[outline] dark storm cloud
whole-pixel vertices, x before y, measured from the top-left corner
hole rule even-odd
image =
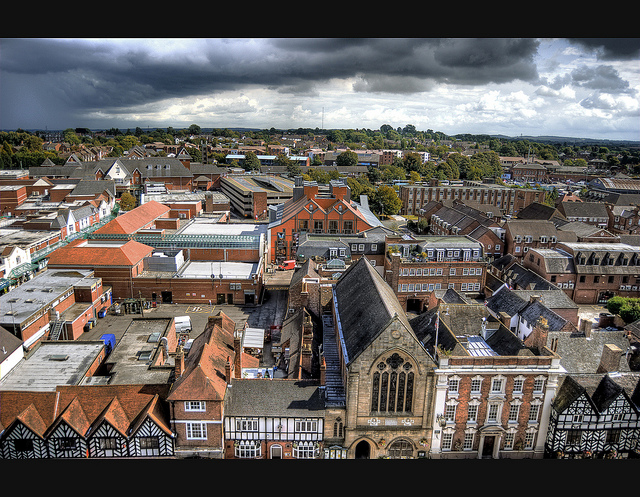
[[[587,50],[595,52],[598,57],[603,60],[632,60],[637,59],[640,55],[640,38],[569,38],[568,41],[579,45]]]
[[[499,83],[517,80],[532,81],[538,77],[533,58],[539,46],[537,41],[530,39],[385,39],[351,39],[269,40],[273,45],[295,60],[300,55],[305,77],[317,78],[358,76],[363,80],[356,90],[399,93],[423,91],[438,81],[453,84],[480,85],[492,82]],[[399,78],[408,78],[400,83]]]
[[[621,78],[616,70],[610,66],[601,65],[596,67],[589,67],[582,65],[571,72],[571,79],[574,84],[590,89],[604,91],[610,93],[625,93],[629,91],[629,83]]]
[[[2,40],[2,56],[0,68],[5,74],[17,76],[6,81],[16,81],[29,77],[39,77],[41,82],[51,86],[42,90],[64,98],[64,104],[75,108],[98,109],[117,108],[148,103],[168,98],[210,94],[219,91],[253,85],[303,93],[312,92],[314,83],[334,78],[358,77],[357,91],[409,93],[428,90],[435,81],[466,85],[536,79],[536,71],[532,59],[538,46],[535,40],[489,39],[333,39],[201,40],[192,53],[182,50],[175,55],[156,53],[146,45],[112,44],[106,40]]]

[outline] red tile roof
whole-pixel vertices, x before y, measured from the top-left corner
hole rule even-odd
[[[93,245],[85,240],[80,239],[73,241],[67,245],[57,249],[50,254],[48,263],[49,267],[65,267],[86,266],[90,267],[109,266],[133,266],[137,264],[145,257],[152,255],[154,248],[133,240],[111,246],[100,243]]]
[[[58,386],[55,392],[12,391],[0,391],[0,430],[7,429],[18,420],[42,438],[46,432],[51,432],[63,420],[82,436],[86,436],[92,426],[96,427],[101,422],[105,420],[122,433],[130,436],[132,431],[148,416],[165,431],[170,434],[169,417],[161,402],[167,396],[169,385],[126,385]]]
[[[168,398],[169,401],[188,399],[216,400],[223,401],[226,389],[227,381],[225,370],[228,358],[233,365],[235,356],[234,343],[235,322],[221,311],[217,316],[209,318],[211,322],[200,335],[195,338],[185,362],[185,369],[182,375],[176,381]],[[246,353],[242,353],[242,367],[258,367],[258,359]]]
[[[98,234],[132,234],[148,225],[158,218],[163,216],[170,211],[170,207],[155,201],[149,201],[119,216],[95,231]]]

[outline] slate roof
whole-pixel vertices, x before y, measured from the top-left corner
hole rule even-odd
[[[558,274],[562,273],[571,274],[575,274],[575,268],[573,256],[559,249],[552,249],[534,248],[530,251],[540,254],[547,274]]]
[[[549,238],[557,235],[557,230],[555,225],[552,221],[535,219],[513,219],[505,222],[505,228],[514,236],[519,235],[523,238],[526,236],[532,236],[534,240],[541,236],[546,236]]]
[[[488,308],[495,313],[505,312],[512,317],[520,313],[527,305],[528,301],[506,288],[504,288],[494,294],[486,300]]]
[[[552,289],[548,290],[511,290],[511,292],[529,302],[531,296],[538,296],[543,304],[550,309],[578,309],[579,306],[561,289]]]
[[[560,362],[568,374],[593,374],[597,372],[602,356],[602,352],[605,344],[613,344],[625,352],[630,344],[624,330],[609,331],[594,327],[587,338],[584,333],[560,331],[549,331],[547,343],[556,340],[557,346],[556,353],[561,357]],[[623,352],[620,362],[619,371],[627,373],[630,369]]]
[[[71,195],[97,195],[101,194],[106,190],[111,196],[115,197],[116,195],[115,180],[94,180],[84,179],[76,185],[76,187],[72,190]]]
[[[518,212],[517,217],[519,219],[551,220],[554,216],[565,217],[556,208],[539,202],[533,202]]]
[[[589,218],[601,218],[608,219],[608,213],[605,204],[600,202],[565,202],[560,204],[559,208],[565,215],[568,219],[572,217]]]
[[[513,264],[517,263],[518,259],[512,254],[505,254],[505,255],[492,261],[490,264],[494,267],[500,272],[502,272]]]
[[[462,356],[479,355],[471,345],[475,341],[486,344],[485,347],[492,355],[509,356],[530,355],[532,352],[507,328],[496,321],[484,305],[456,304],[443,304],[439,306],[440,312],[440,324],[437,331],[437,339],[438,347],[450,351],[453,355]],[[437,308],[433,308],[411,319],[410,323],[418,338],[428,350],[432,350],[435,345],[436,337]],[[483,317],[487,319],[487,338],[483,340],[481,334]]]
[[[233,379],[226,395],[224,405],[225,416],[268,416],[301,417],[324,417],[325,402],[319,385],[316,381],[304,380],[269,379]]]
[[[290,288],[299,288],[302,282],[303,278],[309,277],[312,278],[321,278],[316,271],[316,267],[315,263],[311,259],[307,259],[300,267],[295,269],[290,282]]]
[[[546,319],[550,331],[554,331],[562,329],[567,324],[567,320],[563,318],[550,309],[545,306],[539,301],[535,301],[530,303],[520,312],[520,316],[526,321],[528,325],[533,326],[541,317]]]
[[[346,350],[348,362],[352,362],[385,329],[395,315],[409,332],[413,333],[404,311],[392,289],[371,265],[366,258],[360,258],[354,263],[350,265],[337,282],[334,289],[339,317],[339,321]]]
[[[526,268],[519,263],[515,263],[506,270],[503,277],[513,288],[518,289],[547,290],[557,289],[557,287],[533,271]]]
[[[576,233],[578,239],[583,238],[596,236],[598,234],[602,232],[601,236],[610,237],[615,240],[617,237],[611,233],[604,229],[600,227],[580,221],[572,221],[557,227],[559,230],[566,231],[570,231]]]
[[[350,244],[348,242],[334,238],[323,238],[319,236],[314,237],[314,239],[309,239],[305,236],[301,236],[296,251],[297,256],[306,258],[307,260],[315,256],[329,259],[330,252],[330,248],[345,249],[345,258],[351,258]]]
[[[505,312],[511,317],[518,315],[524,319],[530,325],[534,324],[540,317],[544,317],[547,321],[550,331],[556,331],[561,329],[567,324],[567,320],[559,315],[540,299],[531,303],[530,295],[538,295],[543,292],[527,291],[515,291],[504,288],[487,299],[487,307],[498,316],[500,312]],[[563,293],[561,289],[556,291],[546,291],[547,300],[553,301],[553,294],[558,293]],[[562,301],[562,305],[569,307],[568,303]],[[572,306],[577,308],[576,303]]]
[[[632,373],[614,374],[605,373],[601,374],[568,374],[562,378],[552,404],[553,408],[558,412],[563,412],[577,399],[582,395],[586,396],[587,401],[595,412],[601,413],[620,395],[626,395],[635,406],[640,407],[640,373]]]

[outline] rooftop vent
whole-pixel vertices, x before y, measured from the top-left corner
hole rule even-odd
[[[49,360],[52,361],[64,361],[68,360],[69,356],[64,354],[56,354],[49,356]]]

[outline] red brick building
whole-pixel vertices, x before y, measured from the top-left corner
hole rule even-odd
[[[470,181],[465,181],[463,185],[425,185],[417,184],[400,186],[399,196],[402,202],[401,215],[418,215],[422,207],[430,201],[457,200],[464,202],[470,201],[483,205],[490,205],[496,207],[495,217],[501,214],[516,215],[521,209],[534,202],[544,203],[545,191],[534,189],[516,188]]]
[[[22,204],[27,198],[27,188],[23,185],[0,185],[0,214],[4,216],[8,215],[14,217],[16,208]]]
[[[437,362],[433,406],[433,433],[430,457],[436,459],[543,459],[550,406],[561,376],[565,371],[560,364],[560,357],[546,346],[546,326],[541,322],[524,343],[499,321],[493,318],[483,304],[467,304],[441,303],[437,307],[411,320],[411,325],[419,337],[425,337],[425,346],[430,350],[437,349]]]
[[[427,236],[409,240],[399,237],[387,237],[385,242],[386,254],[384,266],[385,279],[396,295],[401,306],[407,311],[422,312],[427,305],[431,292],[452,288],[458,292],[472,296],[479,296],[484,290],[487,267],[487,262],[483,255],[482,245],[468,236]]]
[[[233,378],[240,378],[244,367],[257,367],[258,359],[244,353],[240,336],[235,331],[236,323],[220,311],[216,316],[210,316],[204,331],[196,337],[186,357],[183,350],[179,350],[176,359],[175,380],[168,397],[172,415],[172,428],[176,435],[175,443],[177,456],[184,457],[196,455],[209,458],[223,458],[223,432],[224,400],[227,393],[227,386]]]
[[[152,255],[154,248],[133,240],[123,241],[109,241],[77,239],[62,247],[57,249],[48,256],[48,268],[53,269],[88,269],[93,270],[96,276],[102,278],[104,284],[112,287],[114,299],[127,299],[137,297],[134,293],[133,279],[144,271],[144,258]]]
[[[295,258],[298,241],[298,237],[301,232],[336,234],[352,234],[364,231],[382,224],[369,209],[367,203],[357,203],[350,199],[350,189],[347,184],[339,181],[331,181],[328,192],[322,191],[316,182],[303,182],[301,178],[297,178],[292,199],[275,207],[270,213],[270,222],[269,226],[271,245],[271,259],[273,263]]]
[[[640,297],[640,248],[622,243],[558,243],[555,250],[540,250],[532,251],[533,258],[525,258],[523,264],[528,268],[562,288],[572,300],[578,304],[605,304],[609,298],[614,296],[631,297],[636,298]]]
[[[90,319],[95,318],[99,311],[109,306],[111,302],[111,288],[104,286],[101,278],[96,276],[92,270],[84,268],[80,270],[61,270],[49,269],[0,297],[0,307],[4,310],[0,319],[0,325],[22,340],[26,348],[31,348],[42,339],[57,339],[74,340],[81,336]]]

